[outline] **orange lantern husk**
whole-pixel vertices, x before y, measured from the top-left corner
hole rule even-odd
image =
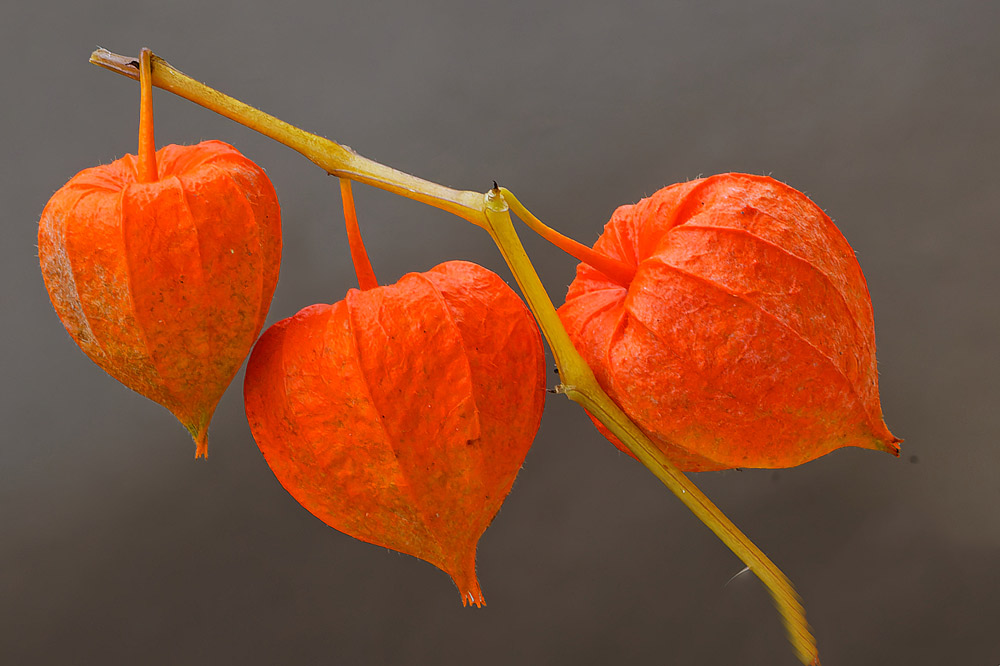
[[[314,305],[269,328],[259,340],[248,362],[244,390],[246,410],[253,436],[278,481],[304,507],[332,527],[361,540],[407,553],[434,564],[452,577],[465,603],[484,603],[475,570],[476,544],[508,494],[539,426],[545,398],[545,364],[540,334],[524,303],[497,275],[476,264],[452,260],[424,273],[409,273],[394,285],[349,291],[345,299],[333,305]]]
[[[725,174],[665,187],[645,200],[617,209],[593,249],[635,268],[630,282],[615,281],[587,264],[580,264],[559,314],[576,347],[590,364],[603,388],[682,470],[697,471],[744,467],[781,468],[800,464],[847,445],[899,454],[898,442],[883,422],[878,391],[873,313],[866,282],[849,243],[822,210],[801,193],[773,179],[745,174]],[[601,424],[597,426],[618,448],[628,452]]]
[[[196,444],[196,457],[207,454],[207,429],[217,403],[248,354],[263,325],[278,278],[281,250],[280,210],[275,190],[263,170],[228,144],[209,140],[194,146],[170,145],[152,153],[152,118],[147,71],[144,81],[139,153],[79,173],[53,195],[41,214],[38,237],[41,271],[53,305],[67,331],[90,358],[119,382],[168,408],[190,432]]]

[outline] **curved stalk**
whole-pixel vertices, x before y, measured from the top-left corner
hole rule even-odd
[[[365,291],[378,287],[378,283],[362,239],[356,213],[352,189],[350,180],[346,178],[339,179],[348,239],[348,243],[360,290]]]
[[[361,182],[449,211],[487,230],[510,268],[553,353],[563,382],[558,390],[593,414],[665,485],[742,560],[767,587],[781,615],[794,651],[803,664],[819,664],[818,653],[799,598],[789,580],[688,478],[674,466],[598,385],[592,371],[572,344],[547,293],[524,250],[511,221],[506,194],[517,207],[515,211],[534,229],[547,228],[505,191],[495,188],[484,194],[455,190],[400,172],[363,157],[334,142],[302,130],[221,93],[182,74],[160,58],[152,56],[152,84],[166,89],[291,147],[333,175]],[[90,62],[137,80],[137,61],[100,49],[92,54]],[[608,271],[620,273],[621,267],[605,266]]]
[[[616,259],[603,254],[547,226],[523,206],[517,198],[506,188],[500,188],[500,192],[514,213],[531,229],[540,236],[576,259],[593,267],[618,284],[627,287],[631,282],[634,276],[636,268]]]

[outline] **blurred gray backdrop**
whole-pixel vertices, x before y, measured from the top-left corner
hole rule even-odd
[[[902,458],[846,449],[795,469],[698,474],[695,481],[786,571],[802,594],[825,664],[1000,664],[1000,499],[998,435],[1000,135],[1000,4],[973,0],[884,2],[389,2],[49,1],[7,3],[0,16],[2,75],[0,197],[6,211],[0,270],[3,310],[0,482],[0,662],[7,664],[796,664],[767,594],[751,575],[726,583],[743,565],[645,470],[603,441],[577,406],[556,395],[549,400],[540,433],[505,506],[479,545],[479,571],[488,607],[464,610],[448,577],[421,561],[356,541],[325,526],[296,504],[276,482],[252,441],[243,412],[239,375],[215,414],[208,461],[194,461],[191,439],[166,410],[125,389],[98,369],[73,345],[48,302],[36,259],[37,220],[48,197],[78,170],[136,151],[136,83],[87,64],[95,46],[133,55],[144,44],[197,79],[390,165],[456,187],[485,191],[495,178],[550,224],[590,244],[614,209],[676,181],[723,171],[768,173],[807,193],[832,216],[854,247],[867,277],[875,309],[883,407],[890,429],[905,440]],[[338,301],[353,283],[336,182],[292,151],[168,93],[155,92],[159,144],[217,138],[233,143],[268,170],[283,205],[285,256],[269,324],[313,303]],[[476,261],[510,277],[485,233],[436,210],[361,186],[354,189],[375,269],[385,283],[453,257]],[[557,302],[572,276],[575,262],[525,233],[527,248]]]

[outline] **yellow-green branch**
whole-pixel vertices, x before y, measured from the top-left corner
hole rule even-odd
[[[803,664],[819,664],[818,652],[799,598],[791,583],[772,561],[668,459],[610,398],[599,385],[591,369],[572,344],[512,225],[506,201],[498,190],[493,190],[485,196],[489,231],[515,276],[522,292],[553,352],[562,380],[561,392],[592,414],[600,421],[731,550],[736,554],[765,585],[776,604],[795,652]]]
[[[485,225],[480,193],[454,190],[391,168],[364,157],[333,141],[305,131],[220,92],[187,76],[154,54],[151,58],[152,85],[166,90],[246,126],[295,150],[331,174],[371,185],[448,211],[479,226]],[[130,78],[139,80],[138,60],[102,49],[92,52],[90,62]]]
[[[335,142],[304,131],[187,77],[157,56],[151,56],[152,83],[259,132],[294,149],[332,175],[362,182],[446,210],[487,230],[509,266],[552,351],[561,376],[561,391],[600,420],[637,458],[734,552],[767,587],[782,617],[790,641],[801,663],[819,665],[818,653],[798,597],[788,578],[676,467],[600,388],[592,371],[573,346],[546,291],[525,252],[512,224],[506,194],[514,203],[517,214],[539,232],[555,235],[506,192],[496,188],[484,194],[451,189],[404,173],[361,156]],[[138,60],[99,49],[92,54],[90,62],[133,79],[139,79]],[[604,269],[613,272],[622,270],[610,263]]]

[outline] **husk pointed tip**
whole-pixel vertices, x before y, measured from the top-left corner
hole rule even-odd
[[[878,444],[878,449],[896,457],[900,457],[900,445],[904,440],[893,436],[886,440],[880,440]]]
[[[468,607],[474,605],[478,608],[482,608],[486,604],[477,580],[473,576],[472,585],[469,589],[461,592],[462,596],[462,601],[463,607]],[[458,589],[462,590],[461,585]]]
[[[476,573],[475,550],[464,563],[452,570],[446,570],[461,594],[463,607],[474,605],[478,608],[483,608],[485,602]]]
[[[869,447],[871,449],[884,452],[896,457],[900,457],[900,445],[904,440],[893,435],[883,419],[879,421],[877,426],[873,434],[873,446]]]
[[[208,437],[207,435],[208,427],[207,423],[193,433],[193,438],[196,448],[195,455],[195,459],[202,458],[207,458],[208,444]]]
[[[898,458],[900,455],[900,444],[903,440],[894,436],[886,428],[882,428],[883,432],[878,432],[870,433],[845,445],[852,446],[867,450],[886,453]]]

